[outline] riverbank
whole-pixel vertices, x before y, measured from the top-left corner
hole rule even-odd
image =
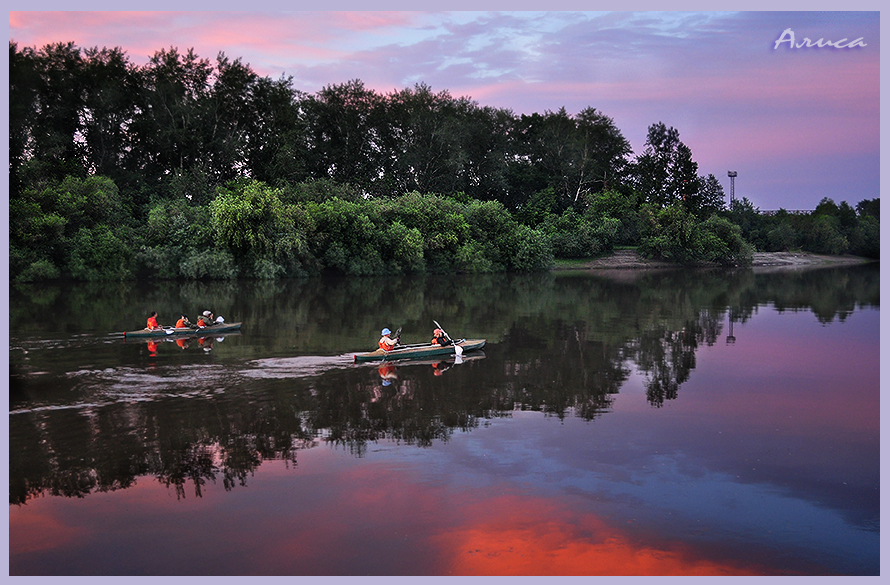
[[[815,254],[807,252],[756,252],[753,258],[752,267],[758,268],[763,267],[792,268],[856,264],[872,262],[872,260],[861,257],[849,255],[836,256]],[[676,264],[664,261],[645,259],[634,249],[621,249],[615,251],[610,255],[598,258],[568,263],[562,263],[556,266],[555,270],[586,270],[609,269],[655,269],[676,268]]]

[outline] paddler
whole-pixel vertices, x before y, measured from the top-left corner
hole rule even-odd
[[[197,324],[199,328],[207,327],[214,324],[213,315],[209,310],[205,310],[202,315],[198,319]]]
[[[152,311],[147,321],[146,330],[152,330],[163,329],[159,325],[157,319],[157,311]]]
[[[430,343],[433,345],[437,345],[444,346],[451,345],[451,341],[442,329],[436,328],[433,332],[433,338]]]
[[[187,316],[186,315],[182,315],[178,321],[176,323],[175,327],[178,328],[190,328],[191,326]]]
[[[381,332],[382,337],[379,339],[378,346],[385,351],[392,351],[399,342],[398,336],[395,340],[390,337],[392,333],[390,329],[384,327]]]

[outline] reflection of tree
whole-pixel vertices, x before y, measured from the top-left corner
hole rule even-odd
[[[701,311],[695,320],[690,320],[678,331],[673,331],[663,327],[656,327],[640,333],[639,337],[630,344],[633,358],[639,368],[648,374],[647,389],[647,398],[654,406],[662,406],[666,400],[672,400],[677,398],[680,385],[688,380],[691,372],[695,367],[696,361],[695,353],[700,344],[713,345],[720,334],[722,329],[721,317],[708,311]]]
[[[633,364],[647,376],[647,400],[655,407],[682,398],[681,386],[693,376],[698,348],[718,342],[728,319],[743,324],[764,304],[783,310],[812,310],[821,322],[842,319],[858,306],[879,306],[879,270],[869,267],[758,274],[751,271],[673,271],[612,278],[545,274],[520,277],[509,275],[405,279],[398,281],[399,301],[386,296],[380,279],[322,279],[258,285],[191,283],[166,299],[159,290],[149,290],[139,305],[209,306],[242,318],[249,326],[238,340],[244,359],[294,352],[330,355],[373,342],[383,314],[409,331],[428,333],[430,319],[437,318],[455,335],[467,333],[488,338],[484,359],[462,363],[437,377],[430,365],[402,365],[390,386],[383,386],[376,367],[339,368],[287,379],[262,379],[254,384],[231,383],[245,363],[227,367],[221,378],[182,384],[191,391],[213,397],[211,401],[173,393],[141,402],[95,401],[81,395],[85,388],[101,392],[103,380],[73,381],[64,376],[18,377],[16,371],[74,371],[83,357],[50,352],[11,352],[10,411],[23,410],[10,415],[10,503],[20,504],[42,493],[79,498],[93,492],[128,488],[140,477],[154,477],[183,497],[218,481],[228,490],[245,485],[262,461],[275,458],[296,464],[297,452],[324,442],[362,456],[375,441],[388,440],[425,447],[519,410],[533,410],[557,417],[576,416],[592,421],[608,413]],[[86,286],[68,295],[36,294],[32,305],[20,295],[10,316],[40,331],[84,331],[112,315],[124,313],[113,301],[135,303],[124,286],[103,291]],[[68,404],[72,395],[105,406],[55,409],[33,408],[42,404]],[[86,319],[54,326],[48,315]],[[110,345],[127,359],[130,347]],[[64,305],[66,299],[77,299],[82,305]]]

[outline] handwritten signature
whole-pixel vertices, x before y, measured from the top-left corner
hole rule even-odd
[[[805,36],[800,43],[795,43],[795,35],[792,29],[788,28],[783,31],[779,39],[775,41],[774,50],[784,43],[788,43],[788,48],[793,48],[816,47],[820,48],[827,47],[832,47],[837,49],[846,48],[863,47],[867,46],[862,36],[856,39],[848,42],[848,38],[844,38],[837,41],[825,40],[821,38],[817,41],[813,41]]]

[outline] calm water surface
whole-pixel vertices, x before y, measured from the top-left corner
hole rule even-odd
[[[797,271],[560,273],[520,276],[312,279],[286,282],[178,283],[13,287],[10,292],[9,513],[10,575],[572,575],[878,575],[879,571],[879,269],[861,266]],[[439,361],[355,365],[352,354],[374,348],[381,327],[403,328],[403,343],[427,341],[435,318],[455,337],[486,338],[485,351]],[[241,334],[185,343],[124,341],[119,332],[140,328],[151,309],[168,325],[183,311],[193,317],[206,308],[244,325]]]

